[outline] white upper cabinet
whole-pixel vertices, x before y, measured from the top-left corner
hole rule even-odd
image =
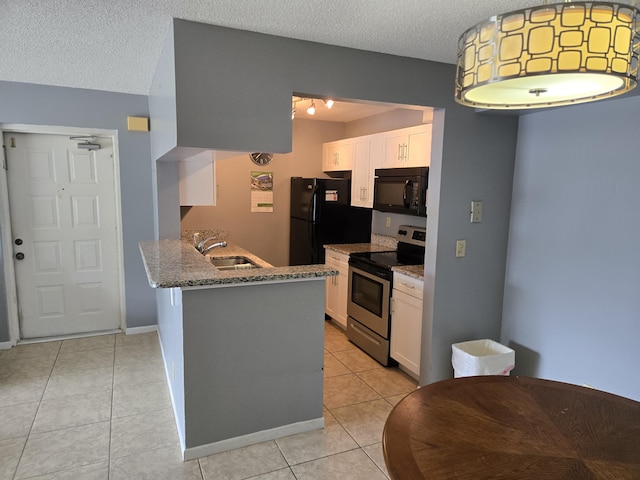
[[[385,153],[382,168],[415,167],[422,167],[429,166],[430,162],[432,127],[431,123],[417,126],[401,129],[384,133],[384,151]]]
[[[384,156],[383,147],[383,139],[381,135],[371,135],[354,139],[354,157],[352,174],[351,195],[351,205],[359,207],[372,208],[373,204],[374,172],[376,168],[381,168],[382,160]]]
[[[327,172],[332,171],[350,171],[353,167],[353,157],[354,153],[352,139],[345,139],[323,144],[323,171]]]
[[[188,206],[205,205],[210,206],[215,205],[215,171],[214,152],[210,151],[205,151],[198,154],[179,161],[179,197],[181,206]]]
[[[373,208],[373,196],[375,169],[382,168],[415,167],[422,167],[429,166],[430,162],[432,127],[431,123],[375,134],[336,141],[323,144],[323,172],[341,172],[350,171],[352,180],[351,191],[351,206]]]

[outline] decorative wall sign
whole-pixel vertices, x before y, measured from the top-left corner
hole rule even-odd
[[[273,212],[273,172],[265,172],[251,171],[251,212]]]

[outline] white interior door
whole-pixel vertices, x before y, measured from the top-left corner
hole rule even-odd
[[[21,339],[101,331],[120,328],[120,269],[117,236],[117,215],[113,147],[109,139],[99,139],[102,149],[90,151],[76,148],[79,141],[60,135],[5,133],[9,199]]]

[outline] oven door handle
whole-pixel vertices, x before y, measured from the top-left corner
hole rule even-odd
[[[352,321],[352,325],[351,323],[352,328],[372,342],[379,346],[381,345],[381,342],[376,338],[370,334],[361,327],[355,322]]]

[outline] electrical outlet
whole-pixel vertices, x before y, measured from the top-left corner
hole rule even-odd
[[[466,254],[466,240],[457,240],[456,243],[456,257],[464,257]]]
[[[391,217],[389,216],[386,217],[386,222],[385,224],[388,229],[391,225]]]

